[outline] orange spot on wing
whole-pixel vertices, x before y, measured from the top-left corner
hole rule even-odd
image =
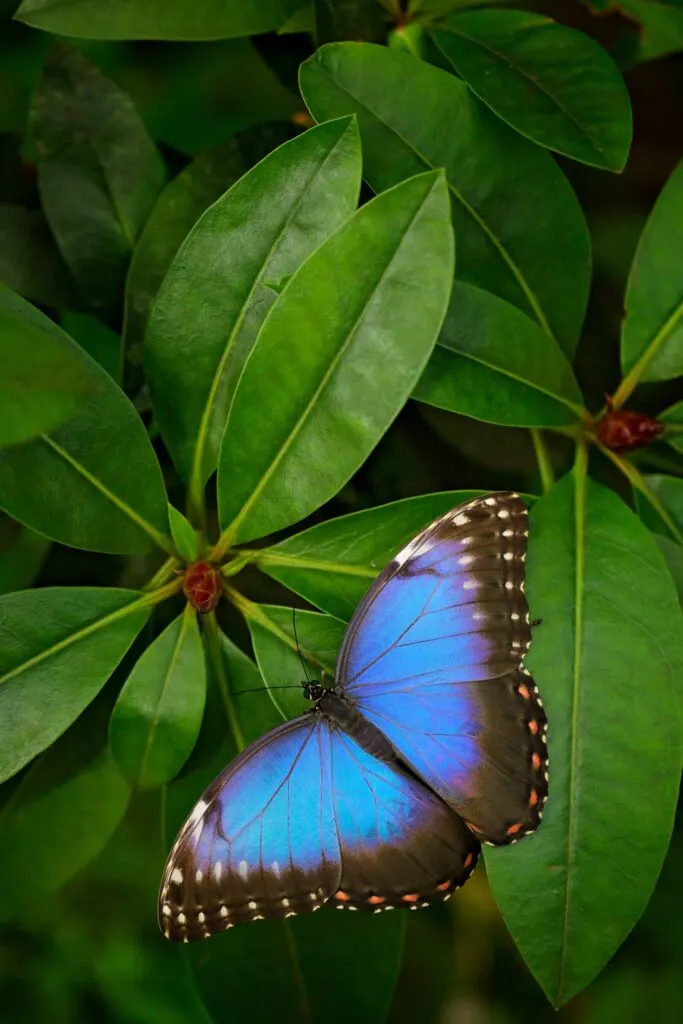
[[[373,895],[368,897],[368,901],[370,904],[377,905],[386,902],[386,898],[382,896],[377,895]]]
[[[515,835],[523,828],[523,824],[520,822],[514,824],[507,829],[507,835]]]
[[[536,771],[540,770],[542,765],[542,761],[540,757],[537,753],[532,753],[532,766]]]
[[[464,862],[464,868],[467,869],[471,864],[473,860],[473,854],[469,853],[466,858]]]
[[[519,694],[526,700],[529,700],[531,696],[530,692],[528,688],[525,684],[520,684],[517,689]]]
[[[538,802],[538,794],[536,790],[532,789],[530,793],[529,802],[529,807],[534,807]]]
[[[472,823],[466,820],[466,824],[470,830],[479,835],[483,834],[481,829],[480,829]]]
[[[438,885],[437,886],[437,890],[445,892],[451,887],[452,883],[451,881],[447,881]]]
[[[402,897],[403,901],[410,903],[415,903],[420,899],[419,894],[404,894]]]
[[[338,890],[334,895],[333,899],[334,898],[342,902],[347,902],[350,898],[350,896],[342,890]]]
[[[528,724],[528,728],[532,735],[537,735],[539,730],[539,726],[537,720],[531,720]]]

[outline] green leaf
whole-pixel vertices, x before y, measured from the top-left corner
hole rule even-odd
[[[164,278],[180,245],[201,215],[215,202],[247,171],[291,135],[290,127],[285,122],[259,125],[238,134],[223,144],[201,154],[172,181],[161,194],[136,246],[126,284],[124,347],[128,357],[139,363],[142,358],[142,346],[151,308]]]
[[[683,50],[683,10],[677,0],[620,0],[618,7],[626,17],[636,22],[638,31],[638,61],[642,62]]]
[[[665,430],[662,439],[679,452],[683,452],[683,400],[670,407],[662,413],[658,414],[657,418],[661,423],[672,426]]]
[[[131,100],[80,52],[59,45],[48,59],[33,98],[30,125],[35,145],[41,201],[54,236],[85,300],[94,307],[112,307],[118,300],[127,266],[137,237],[149,215],[166,176],[161,158]]]
[[[655,541],[626,505],[614,494],[574,472],[535,504],[531,514],[528,587],[531,614],[541,616],[528,662],[543,698],[549,721],[550,791],[544,820],[536,835],[511,848],[486,852],[487,872],[494,894],[524,958],[554,1005],[563,1005],[590,982],[622,943],[646,907],[667,850],[675,812],[681,767],[681,720],[678,696],[683,675],[682,618],[675,590]]]
[[[141,789],[157,788],[167,783],[177,775],[191,753],[198,736],[204,711],[206,688],[204,653],[195,611],[187,604],[185,611],[168,626],[147,649],[138,661],[121,691],[111,718],[109,737],[112,754],[124,777],[134,786]]]
[[[451,17],[443,28],[432,32],[435,42],[455,71],[494,112],[519,132],[541,145],[593,166],[619,172],[626,164],[632,136],[632,120],[628,93],[617,67],[602,47],[588,36],[534,13],[511,10],[475,10]]]
[[[642,477],[648,491],[670,516],[674,527],[683,533],[683,479],[665,474],[647,474]],[[636,492],[636,506],[640,516],[649,528],[655,532],[669,536],[672,532],[656,510],[651,505],[643,494]]]
[[[631,269],[625,299],[626,315],[622,328],[621,351],[622,371],[633,383],[666,380],[683,374],[683,162],[680,162],[657,199],[641,237]]]
[[[362,463],[405,403],[431,352],[447,306],[453,275],[453,242],[445,181],[440,171],[414,177],[367,203],[298,270],[277,300],[263,328],[237,388],[220,456],[218,487],[220,520],[225,532],[220,546],[274,532],[304,517],[332,497]]]
[[[173,506],[169,504],[169,521],[172,535],[175,546],[182,559],[190,563],[197,560],[199,553],[199,542],[197,533],[183,514]]]
[[[55,324],[17,296],[0,288],[0,308],[8,317],[23,318],[28,331],[48,333],[68,358],[77,358],[93,384],[94,398],[69,422],[37,440],[0,452],[0,506],[21,522],[55,540],[71,546],[114,553],[143,553],[155,544],[170,551],[172,542],[166,536],[168,528],[167,502],[161,470],[142,423],[131,403],[103,370]]]
[[[399,51],[367,44],[344,43],[325,46],[300,67],[300,86],[307,105],[317,119],[356,112],[363,142],[364,174],[374,191],[382,190],[404,178],[434,166],[446,168],[458,246],[458,277],[503,297],[531,315],[546,331],[554,333],[566,354],[573,353],[585,312],[590,276],[590,243],[585,221],[573,191],[550,155],[514,132],[472,98],[466,86],[455,77]]]
[[[270,547],[259,550],[256,562],[258,567],[313,604],[341,620],[348,620],[374,579],[395,554],[432,521],[457,505],[479,495],[479,491],[451,491],[409,498],[323,522]]]
[[[301,6],[277,29],[278,35],[302,33],[314,33],[316,22],[312,0]]]
[[[239,376],[262,323],[275,297],[265,281],[292,273],[335,227],[351,214],[356,205],[360,180],[360,150],[356,125],[347,118],[319,126],[278,148],[233,186],[224,197],[204,214],[179,250],[164,281],[150,319],[145,344],[145,361],[155,410],[165,440],[182,476],[191,483],[193,501],[197,505],[203,484],[215,468],[229,405]]]
[[[236,1020],[277,1020],[279,1024],[299,1024],[303,1021],[345,1024],[351,1019],[378,1022],[386,1017],[400,963],[406,915],[335,914],[325,911],[288,920],[263,922],[212,937],[212,942],[183,947],[197,986],[215,1024],[230,1024]],[[253,663],[221,634],[218,643],[222,681],[217,681],[215,670],[211,672],[204,723],[197,746],[184,775],[168,788],[169,843],[205,788],[238,751],[234,737],[226,737],[226,701],[230,719],[238,723],[240,742],[251,741],[282,721]],[[308,643],[327,634],[325,628],[310,621],[329,618],[296,612],[297,635]],[[276,690],[272,697],[294,694],[300,702],[302,670],[298,657],[287,644],[279,648],[283,659],[291,655],[299,667],[295,690]],[[333,962],[345,984],[332,987],[319,970],[322,961]],[[267,608],[268,613],[278,617],[284,633],[291,628],[291,608]],[[223,983],[228,969],[231,981],[229,1006],[225,1000]],[[372,985],[367,984],[367,964],[372,963]],[[235,697],[235,691],[258,689]]]
[[[66,305],[73,299],[74,284],[49,229],[47,222],[42,212],[7,203],[0,203],[0,280],[13,289],[32,301],[42,305],[60,308]]]
[[[124,817],[130,799],[130,789],[118,771],[106,748],[106,722],[110,702],[99,700],[51,748],[37,759],[22,776],[5,785],[9,792],[5,803],[0,809],[0,856],[3,867],[0,877],[0,917],[21,917],[43,899],[45,893],[59,887],[97,857]]]
[[[679,601],[683,606],[683,548],[678,544],[664,536],[655,535],[655,540],[663,556],[677,590],[679,597]]]
[[[48,539],[33,531],[14,522],[4,515],[0,515],[0,528],[2,528],[2,536],[0,540],[0,595],[27,588],[33,584],[41,569],[51,546]]]
[[[121,337],[95,317],[88,314],[76,313],[65,309],[60,318],[61,323],[64,329],[108,374],[117,384],[121,385],[122,367]]]
[[[100,588],[58,587],[10,594],[0,598],[0,782],[11,776],[58,738],[99,692],[145,623],[152,601],[131,590]]]
[[[239,0],[233,3],[222,0],[204,0],[199,4],[191,0],[176,0],[170,5],[167,0],[109,0],[104,4],[99,0],[23,0],[15,17],[29,25],[54,33],[89,39],[124,40],[128,39],[159,40],[214,40],[263,33],[277,29],[301,4],[301,0]]]
[[[518,309],[493,295],[471,285],[456,280],[443,328],[433,355],[413,394],[416,399],[477,419],[504,425],[535,427],[563,426],[575,422],[582,409],[582,396],[569,363],[554,339]]]
[[[58,427],[75,416],[86,404],[96,390],[96,383],[80,360],[58,339],[59,332],[50,321],[18,296],[0,283],[0,446],[17,445]]]

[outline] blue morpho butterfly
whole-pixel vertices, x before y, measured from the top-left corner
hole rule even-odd
[[[340,650],[334,686],[306,683],[306,696],[313,701],[312,709],[276,728],[243,751],[208,788],[182,827],[166,866],[160,891],[159,918],[164,935],[173,940],[198,940],[239,923],[317,910],[328,901],[340,908],[381,911],[403,907],[414,909],[448,898],[472,874],[482,841],[497,845],[510,843],[538,827],[547,793],[546,722],[538,692],[522,662],[532,638],[523,582],[528,529],[527,509],[517,493],[497,493],[468,502],[437,519],[397,554],[371,587],[352,618]]]

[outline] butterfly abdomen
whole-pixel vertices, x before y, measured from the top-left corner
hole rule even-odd
[[[316,704],[316,710],[340,728],[345,733],[353,738],[370,755],[390,764],[399,760],[392,745],[376,726],[367,720],[350,702],[333,691],[327,691]]]

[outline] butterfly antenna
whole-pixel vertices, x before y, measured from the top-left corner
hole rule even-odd
[[[297,651],[305,678],[307,683],[311,683],[300,647],[296,628],[295,613],[296,609],[292,607],[292,616],[293,630]]]

